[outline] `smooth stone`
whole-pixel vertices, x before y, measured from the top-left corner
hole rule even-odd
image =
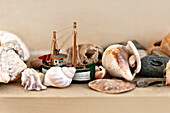
[[[169,58],[170,58],[170,57],[161,51],[155,48],[151,50],[151,55],[156,56],[163,56]]]
[[[135,45],[138,50],[146,50],[146,48],[137,41],[136,40],[132,40],[133,44]],[[120,42],[119,44],[123,45],[127,45],[127,42]]]
[[[165,71],[166,65],[169,60],[169,58],[161,56],[147,56],[141,59],[141,70],[139,74],[137,75],[144,77],[164,77],[165,73]]]

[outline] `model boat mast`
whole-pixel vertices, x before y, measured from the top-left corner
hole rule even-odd
[[[77,59],[76,61],[77,57],[77,43],[76,45],[77,37],[77,31],[76,33],[77,23],[75,21],[73,24],[74,33],[73,31],[74,40],[73,45],[74,43],[73,48],[73,57],[72,62],[74,67],[78,66],[77,65]]]

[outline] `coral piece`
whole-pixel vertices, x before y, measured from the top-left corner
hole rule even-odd
[[[46,86],[61,87],[66,87],[70,85],[72,81],[72,79],[76,71],[77,70],[73,67],[61,67],[63,68],[59,67],[51,67],[47,72],[45,75],[44,83]]]
[[[94,44],[82,44],[78,45],[78,52],[77,50],[78,54],[78,64],[86,64],[97,63],[101,63],[101,60],[103,52],[103,48],[101,46]],[[69,54],[68,61],[71,61],[72,55],[72,48],[68,48],[67,50],[68,56]]]
[[[102,60],[102,64],[106,70],[107,70],[109,74],[113,76],[118,77],[124,78],[128,80],[133,80],[133,79],[138,72],[140,71],[141,67],[141,63],[139,54],[136,48],[132,42],[130,41],[129,40],[126,46],[125,46],[117,44],[109,46],[104,52],[103,55]],[[133,66],[134,67],[130,67],[129,61],[129,57],[130,59],[132,55],[134,55],[133,60],[135,57],[135,62]]]
[[[42,81],[44,77],[44,74],[42,73],[40,73],[35,70],[31,68],[28,68],[26,69],[22,72],[21,81],[22,86],[24,86],[24,89],[31,90],[37,90],[38,91],[43,89],[47,89],[48,88],[41,83],[44,81]]]
[[[169,60],[166,66],[166,85],[170,85],[170,60]]]
[[[4,31],[0,31],[0,41],[1,45],[3,45],[9,42],[11,42],[16,41],[20,46],[23,50],[24,54],[24,61],[28,60],[30,56],[29,50],[28,49],[24,43],[23,43],[19,37],[14,34]]]
[[[167,57],[157,56],[147,56],[141,59],[141,65],[142,63],[141,69],[139,75],[145,77],[162,77],[162,78],[164,77],[164,73],[165,71],[166,65],[169,60]]]
[[[21,75],[20,75],[23,70],[27,68],[27,65],[22,61],[24,60],[21,60],[18,54],[12,49],[8,47],[2,47],[4,46],[0,47],[0,82],[4,83],[8,83],[10,81],[15,81],[19,79]]]
[[[121,93],[132,90],[136,87],[136,85],[129,82],[123,81],[124,80],[112,79],[99,79],[89,82],[89,87],[97,91],[105,93]]]
[[[106,69],[101,66],[95,66],[95,79],[99,79],[103,78],[106,74]]]
[[[34,68],[38,69],[42,64],[42,60],[38,58],[34,58],[30,60],[30,65],[33,69]]]

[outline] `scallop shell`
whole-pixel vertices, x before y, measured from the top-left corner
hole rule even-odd
[[[132,90],[136,87],[136,85],[129,82],[117,79],[99,79],[89,82],[89,87],[97,91],[105,93],[112,93],[110,94],[115,93],[121,93]]]
[[[126,46],[125,46],[117,44],[109,46],[104,52],[103,55],[102,60],[102,64],[106,70],[107,70],[109,74],[113,76],[118,77],[124,78],[128,80],[133,80],[133,79],[138,72],[140,71],[141,67],[141,62],[139,54],[134,44],[130,41],[129,40]],[[136,66],[134,67],[130,67],[129,57],[130,59],[133,54],[135,58],[135,62]]]
[[[0,31],[0,39],[1,45],[3,45],[9,42],[13,42],[14,41],[18,42],[18,43],[21,47],[23,49],[24,55],[24,61],[28,60],[30,56],[29,50],[28,50],[27,46],[23,43],[19,37],[14,34],[10,33],[6,31]]]
[[[28,68],[26,69],[22,72],[21,81],[22,86],[24,86],[24,89],[31,90],[38,90],[47,89],[47,87],[42,84],[42,81],[44,77],[44,74],[40,73],[35,70],[31,68]]]
[[[77,70],[73,67],[61,67],[63,68],[59,67],[51,67],[47,72],[45,76],[44,83],[46,86],[61,87],[66,87],[70,85],[72,81],[72,79],[76,71]]]

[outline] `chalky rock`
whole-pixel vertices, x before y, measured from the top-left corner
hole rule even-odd
[[[26,45],[22,42],[20,38],[14,34],[10,33],[6,31],[0,31],[0,41],[1,45],[3,45],[9,42],[17,42],[23,50],[24,54],[24,61],[28,60],[30,56],[30,53]]]
[[[139,54],[136,48],[132,42],[130,41],[129,40],[126,46],[125,46],[117,44],[109,46],[104,52],[103,55],[102,59],[102,63],[103,67],[107,70],[110,75],[116,77],[124,78],[128,80],[133,80],[136,74],[140,71],[141,67],[141,63]]]
[[[23,61],[24,60],[21,60],[19,56],[12,48],[6,47],[1,46],[0,49],[0,82],[3,83],[8,83],[10,81],[15,81],[19,79],[21,75],[21,72],[28,67],[27,66]]]
[[[77,49],[78,54],[77,57],[77,61],[78,65],[81,64],[79,65],[86,64],[97,63],[101,63],[102,56],[103,52],[103,48],[101,46],[94,44],[79,44],[78,47],[78,51]],[[72,48],[68,48],[67,50],[68,56],[68,61],[71,61],[72,57]]]
[[[125,81],[117,79],[99,79],[89,82],[88,86],[93,89],[100,92],[104,93],[108,93],[112,94],[117,93],[121,93],[129,91],[134,89],[136,86],[135,84]]]
[[[141,63],[142,65],[141,70],[139,74],[140,76],[147,77],[164,77],[164,76],[166,65],[169,60],[168,58],[160,56],[147,56],[141,59]]]
[[[31,68],[28,68],[26,69],[22,72],[21,81],[22,86],[24,86],[24,89],[30,90],[34,90],[38,91],[43,89],[47,89],[48,88],[41,83],[44,81],[42,81],[44,77],[44,74],[42,73],[40,73],[35,70]]]
[[[66,87],[70,85],[72,81],[72,79],[76,71],[77,70],[73,67],[52,67],[46,72],[44,82],[44,85],[48,86],[59,87],[63,88],[61,87]]]

